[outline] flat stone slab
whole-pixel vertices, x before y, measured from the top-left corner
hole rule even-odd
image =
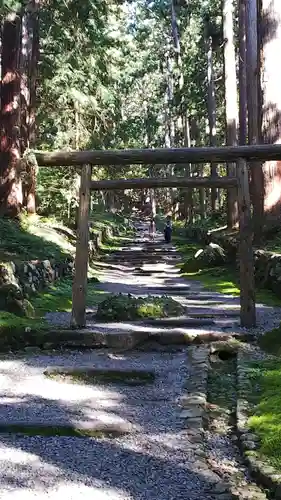
[[[119,348],[132,349],[137,345],[148,339],[149,333],[147,330],[141,329],[133,331],[119,330],[110,330],[101,329],[100,331],[93,329],[89,329],[85,328],[80,330],[64,329],[55,329],[45,333],[43,342],[42,343],[44,348],[53,347],[79,347],[94,348],[104,346],[110,348]]]
[[[198,308],[198,309],[187,308],[189,317],[200,318],[219,318],[223,317],[227,318],[232,317],[238,317],[240,316],[240,312],[239,310],[215,309],[210,308],[210,309],[203,309]]]
[[[164,326],[196,326],[213,325],[214,323],[215,322],[211,319],[205,318],[194,318],[187,316],[183,316],[179,317],[174,317],[154,319],[147,319],[145,322],[146,324]]]
[[[69,429],[82,430],[86,433],[96,432],[122,434],[134,432],[151,432],[178,429],[180,424],[179,409],[176,403],[183,393],[188,372],[188,360],[185,352],[169,353],[131,353],[130,357],[119,355],[110,355],[104,351],[93,351],[85,353],[77,353],[71,352],[53,355],[45,355],[31,354],[25,357],[8,357],[0,361],[0,397],[2,408],[0,415],[0,432],[15,432],[24,426],[45,427],[65,427]],[[90,370],[94,368],[101,371],[111,370],[127,372],[154,372],[158,375],[151,383],[139,386],[130,386],[117,382],[85,383],[80,380],[76,382],[71,379],[61,380],[46,376],[45,373],[58,372],[64,373],[81,370]]]
[[[119,436],[139,431],[140,427],[135,427],[129,422],[120,420],[109,422],[78,420],[71,422],[66,421],[63,423],[60,417],[52,419],[51,423],[46,423],[46,419],[43,412],[42,417],[36,416],[32,417],[30,422],[28,422],[24,419],[10,420],[5,423],[0,422],[0,433],[9,434],[46,435],[69,435],[94,436],[101,437],[101,435],[110,436]]]

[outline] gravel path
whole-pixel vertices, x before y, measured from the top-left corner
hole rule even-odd
[[[169,352],[146,352],[132,351],[120,354],[101,349],[85,352],[74,351],[4,356],[0,360],[0,424],[31,424],[88,426],[113,424],[129,426],[130,433],[116,438],[102,437],[98,438],[63,436],[26,436],[14,433],[0,435],[0,499],[64,499],[161,500],[231,500],[226,487],[207,463],[203,448],[202,433],[189,421],[188,427],[182,415],[181,402],[189,383],[195,385],[187,347]],[[186,286],[187,296],[172,294],[175,299],[195,310],[216,309],[224,320],[224,311],[232,310],[237,313],[238,303],[237,298],[204,291],[199,282],[187,282],[181,279],[172,259],[162,255],[157,263],[143,265],[146,270],[151,269],[154,273],[145,277],[131,273],[137,264],[131,267],[121,262],[108,262],[101,273],[103,290],[140,294],[162,292],[165,286]],[[70,368],[139,369],[155,372],[155,380],[152,384],[141,386],[129,386],[113,383],[87,385],[47,378],[43,372],[48,368],[56,366]],[[271,326],[281,319],[280,309],[259,307],[260,326],[255,332],[260,333],[265,326]],[[223,448],[213,435],[207,434],[208,448],[218,447],[218,454],[214,453],[219,465],[227,456],[228,440]],[[47,316],[51,324],[69,324],[69,314],[53,313]],[[146,243],[141,226],[140,238],[134,245],[136,253]],[[240,329],[233,318],[228,319],[232,325],[227,329],[236,332]],[[157,235],[156,248],[163,237]],[[123,324],[123,328],[131,327]]]
[[[189,367],[186,350],[173,353],[147,353],[131,352],[129,357],[111,354],[107,352],[92,351],[86,353],[70,352],[59,355],[31,355],[13,359],[3,358],[0,363],[1,385],[0,405],[0,423],[21,423],[32,422],[36,425],[40,419],[46,424],[56,425],[59,418],[67,424],[76,422],[78,409],[80,418],[105,422],[107,417],[116,417],[127,421],[137,428],[135,433],[115,439],[104,438],[48,437],[38,436],[0,435],[0,499],[17,498],[57,499],[63,495],[66,499],[87,498],[96,494],[97,498],[159,500],[184,499],[188,500],[199,499],[211,500],[216,498],[212,493],[219,479],[208,468],[201,454],[197,435],[184,427],[184,421],[181,417],[180,400],[189,376]],[[157,377],[151,386],[124,387],[116,384],[86,386],[82,384],[61,383],[44,379],[43,371],[49,366],[110,368],[153,370]]]
[[[95,440],[64,437],[57,438],[27,437],[3,437],[0,447],[1,474],[0,483],[0,499],[6,499],[61,499],[79,499],[144,500],[167,500],[178,499],[193,500],[197,499],[211,500],[217,498],[208,492],[211,488],[208,471],[197,465],[183,447],[178,445],[183,441],[184,436],[162,436],[158,434],[148,439],[145,435],[135,438],[110,441],[106,439]]]

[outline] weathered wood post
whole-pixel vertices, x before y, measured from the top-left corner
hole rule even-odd
[[[254,271],[253,238],[253,232],[251,216],[251,210],[249,186],[249,179],[247,163],[245,159],[239,158],[237,162],[238,199],[239,225],[240,232],[239,235],[239,249],[240,283],[240,314],[241,326],[249,328],[256,326],[255,288]]]
[[[88,223],[89,219],[90,197],[91,165],[83,165],[81,173],[81,179],[79,203],[77,237],[75,261],[75,273],[73,281],[72,294],[72,313],[71,326],[78,328],[83,328],[86,324],[86,306],[87,284],[88,262],[89,230]]]

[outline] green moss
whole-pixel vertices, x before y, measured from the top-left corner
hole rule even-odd
[[[48,312],[67,312],[71,311],[72,305],[72,278],[66,278],[64,279],[58,280],[51,286],[36,296],[32,301],[37,317],[40,317],[44,315]],[[87,290],[87,304],[90,306],[94,306],[104,299],[105,292],[96,289],[96,280],[90,278]]]
[[[28,217],[22,216],[19,221],[9,219],[0,217],[0,232],[1,236],[0,247],[0,259],[6,262],[8,261],[39,260],[49,259],[53,258],[59,261],[65,260],[66,257],[73,254],[74,248],[72,240],[73,236],[70,230],[65,229],[65,234],[61,234],[60,229],[56,230],[54,221],[48,220],[44,220],[36,216]]]
[[[187,279],[193,279],[201,282],[206,289],[225,294],[240,296],[239,277],[238,270],[226,266],[220,267],[210,268],[191,273],[185,273],[181,274]],[[264,289],[256,289],[256,298],[258,302],[271,306],[281,306],[281,299],[272,292]],[[183,258],[183,261],[190,259],[202,245],[191,243],[178,243],[177,248]],[[178,267],[182,267],[181,263]]]
[[[260,439],[260,443],[259,454],[264,458],[272,465],[280,470],[281,466],[281,360],[267,361],[252,364],[249,370],[249,378],[251,382],[251,401],[255,404],[253,412],[248,421],[249,426],[257,435]]]
[[[232,415],[235,409],[236,399],[236,358],[234,357],[222,362],[211,363],[208,373],[208,388],[207,399],[210,404],[208,408],[209,420],[209,425],[220,434],[226,434],[229,430],[229,425],[233,425]]]
[[[23,215],[18,222],[0,216],[0,232],[1,236],[0,247],[0,261],[4,262],[5,268],[11,260],[19,264],[23,260],[37,260],[54,259],[58,262],[65,261],[66,257],[73,256],[75,251],[76,236],[74,232],[54,219],[35,216],[28,217]],[[32,297],[30,302],[25,300],[23,305],[28,318],[16,316],[13,312],[0,311],[0,349],[24,347],[26,345],[39,345],[41,341],[44,342],[44,333],[48,326],[44,318],[46,312],[70,312],[72,307],[72,278],[65,278],[56,281],[53,285]],[[121,216],[102,212],[92,213],[92,221],[95,231],[110,226],[113,230],[123,228],[124,233],[129,226],[129,222]],[[97,278],[94,271],[90,268],[87,295],[87,305],[96,306],[100,301],[104,300],[105,292],[96,289]],[[105,244],[115,246],[121,241],[116,237]]]
[[[274,354],[278,356],[281,354],[281,323],[279,327],[267,332],[259,337],[258,340],[259,346],[265,351],[271,354]]]
[[[114,383],[129,385],[143,385],[148,383],[152,383],[155,379],[155,375],[153,372],[145,371],[129,370],[125,371],[117,370],[88,369],[86,370],[74,370],[65,372],[62,370],[53,370],[50,372],[47,371],[43,373],[50,378],[64,381],[68,381],[81,384],[81,383],[89,385]]]
[[[137,298],[131,295],[116,294],[111,294],[103,301],[99,303],[96,315],[97,320],[112,321],[117,321],[136,320],[146,318],[160,318],[172,316],[179,316],[184,314],[185,308],[171,298],[166,296],[158,297],[150,296],[145,298],[139,297]]]

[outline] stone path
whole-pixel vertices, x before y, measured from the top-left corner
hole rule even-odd
[[[87,498],[96,494],[98,498],[123,499],[185,499],[192,500],[196,498],[210,500],[217,498],[217,491],[221,492],[221,479],[208,468],[205,458],[202,440],[202,421],[207,369],[207,350],[200,346],[174,352],[148,353],[132,351],[127,355],[119,355],[102,350],[83,352],[71,351],[60,354],[42,354],[25,356],[3,357],[0,363],[0,464],[1,468],[0,485],[0,499],[12,498],[58,498],[62,495],[68,499]],[[47,378],[44,373],[58,367],[67,369],[86,368],[148,371],[154,373],[155,381],[142,386],[130,386],[118,383],[96,384],[75,383],[66,380],[62,382]],[[55,426],[59,435],[62,427],[91,431],[104,431],[100,437],[42,436],[42,430]],[[26,436],[21,433],[31,432],[38,435]]]
[[[126,338],[132,338],[131,347],[148,337],[168,346],[147,345],[144,351],[133,349],[118,353],[116,349],[74,350],[8,355],[0,357],[0,499],[61,499],[63,495],[67,499],[91,498],[119,500],[228,500],[234,498],[228,490],[228,486],[208,465],[203,439],[203,420],[206,401],[209,348],[202,346],[171,345],[182,344],[187,335],[225,334],[226,327],[231,330],[238,313],[237,299],[205,292],[198,283],[187,284],[179,275],[174,263],[178,259],[172,246],[163,251],[159,236],[153,247],[160,253],[151,265],[150,246],[140,233],[140,249],[131,247],[116,255],[108,257],[103,274],[103,290],[140,294],[162,294],[169,286],[168,294],[188,307],[188,316],[178,319],[178,325],[162,324],[97,324],[89,310],[87,330],[93,337],[93,331],[98,346],[106,336],[118,347],[130,347]],[[80,369],[130,371],[153,374],[154,379],[144,385],[132,385],[128,383],[75,380],[48,377],[57,369],[61,373]],[[137,266],[131,266],[133,252]],[[49,319],[53,323],[59,322],[57,317]],[[141,251],[143,263],[139,271]],[[125,259],[129,259],[129,266],[125,267]],[[65,430],[71,435],[62,435]]]

